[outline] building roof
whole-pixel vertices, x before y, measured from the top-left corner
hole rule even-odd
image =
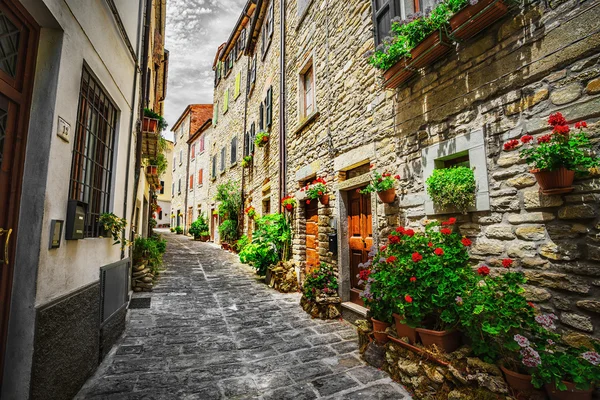
[[[197,131],[199,127],[203,125],[206,121],[212,119],[213,109],[213,104],[189,104],[186,108],[171,129],[172,132],[175,132],[179,127],[188,114],[191,114],[190,123],[190,132],[187,132],[187,136]]]
[[[212,126],[212,118],[206,121],[192,134],[187,142],[191,143],[199,137],[202,133],[208,129],[208,127]]]
[[[248,0],[245,5],[243,10],[234,27],[227,42],[224,45],[221,52],[221,46],[219,50],[217,57],[222,61],[224,61],[229,53],[233,50],[242,31],[246,26],[250,20],[254,13],[256,6],[257,1],[260,3],[260,0],[252,0]]]
[[[213,70],[215,69],[221,53],[223,48],[225,47],[226,43],[222,43],[218,48],[217,53],[216,51],[215,57],[213,63]]]

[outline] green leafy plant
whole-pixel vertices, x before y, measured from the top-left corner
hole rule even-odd
[[[257,214],[255,208],[252,206],[248,206],[244,211],[248,216],[250,219],[254,219],[255,218]]]
[[[585,348],[562,347],[558,345],[550,346],[543,351],[538,352],[534,350],[535,354],[529,357],[533,364],[537,364],[533,370],[533,377],[532,382],[534,386],[540,387],[544,384],[548,384],[555,385],[558,390],[563,391],[567,389],[563,381],[574,383],[577,389],[583,390],[587,390],[594,384],[600,382],[600,344],[594,342],[595,351]]]
[[[371,317],[379,321],[387,323],[391,323],[393,318],[393,313],[395,312],[394,303],[389,298],[389,296],[385,296],[387,283],[383,279],[385,275],[378,266],[373,266],[372,261],[372,257],[376,255],[372,249],[369,255],[369,260],[365,263],[360,263],[358,266],[360,271],[358,275],[359,281],[359,286],[364,286],[364,290],[359,294],[364,303],[369,309]]]
[[[520,151],[519,156],[524,159],[534,171],[553,171],[562,167],[574,171],[579,175],[587,175],[591,169],[600,167],[600,160],[592,153],[592,144],[583,130],[588,124],[584,121],[575,123],[576,134],[572,132],[561,112],[550,115],[548,122],[553,129],[552,133],[538,137],[535,145],[533,136],[527,135],[521,137],[520,141],[525,147]],[[513,140],[504,144],[505,151],[509,151],[519,146],[519,141]]]
[[[204,214],[205,213],[200,213],[198,216],[197,220],[192,223],[189,230],[189,233],[195,237],[193,238],[198,238],[202,236],[206,236],[208,235],[203,235],[203,233],[208,232],[209,228],[207,220]]]
[[[133,258],[135,265],[144,260],[148,260],[148,265],[154,274],[159,271],[163,264],[163,254],[165,254],[167,242],[159,235],[154,235],[148,238],[138,237],[134,240],[133,251]]]
[[[233,243],[237,240],[238,236],[238,225],[237,220],[225,219],[219,226],[219,234],[222,241],[229,243]]]
[[[265,275],[268,267],[275,264],[279,261],[277,255],[275,245],[272,243],[261,241],[253,241],[253,242],[244,247],[244,249],[239,254],[241,262],[250,264],[257,270],[257,274],[263,276]]]
[[[324,295],[327,297],[333,297],[338,296],[338,285],[335,273],[332,267],[322,262],[320,266],[308,274],[303,285],[303,293],[306,298],[310,300],[314,300],[319,296]]]
[[[156,219],[152,218],[149,221],[149,225],[151,229],[153,229],[157,226],[157,222]]]
[[[228,181],[217,186],[217,192],[215,199],[219,202],[218,211],[218,215],[224,220],[219,227],[220,237],[229,243],[233,244],[238,239],[239,235],[238,229],[239,225],[239,216],[242,206],[241,192],[237,183],[232,181]]]
[[[280,214],[268,214],[256,220],[256,228],[253,234],[252,243],[248,244],[240,253],[240,260],[245,263],[251,263],[260,275],[265,275],[267,267],[276,264],[279,260],[288,260],[291,243],[291,229],[284,215]]]
[[[122,249],[130,243],[124,236],[122,237],[123,232],[126,227],[127,223],[126,218],[121,218],[117,216],[112,212],[110,213],[102,213],[99,218],[99,222],[103,227],[106,232],[110,233],[114,241],[113,245],[121,244]]]
[[[473,170],[467,167],[461,166],[441,169],[434,169],[432,174],[426,181],[428,194],[436,205],[445,208],[452,206],[464,213],[468,210],[468,208],[474,205],[476,193],[476,183]]]
[[[158,120],[158,123],[159,131],[161,131],[165,130],[168,126],[168,125],[165,119],[159,114],[145,107],[144,111],[144,115],[145,117]]]
[[[259,132],[258,132],[255,138],[254,142],[257,147],[263,147],[268,143],[270,136],[269,132],[261,131]]]
[[[250,240],[247,235],[243,235],[240,239],[236,241],[234,245],[234,249],[238,252],[241,252],[246,246],[250,244]]]
[[[147,165],[152,165],[157,166],[157,173],[159,177],[163,175],[166,171],[168,167],[168,162],[166,157],[163,153],[159,153],[156,158],[148,161]]]
[[[306,192],[306,196],[307,198],[306,203],[309,204],[311,200],[315,200],[328,193],[328,189],[326,185],[326,181],[322,178],[318,178],[313,180],[311,184],[307,185],[303,188],[301,190]]]
[[[248,155],[244,157],[243,158],[241,164],[243,168],[249,167],[252,165],[253,159],[253,155]]]
[[[175,228],[173,227],[171,227],[169,228],[170,232],[175,232]]]
[[[182,234],[183,232],[183,228],[180,226],[176,226],[175,228],[175,232],[178,234]]]
[[[363,194],[368,194],[374,192],[382,192],[394,188],[395,181],[400,179],[399,175],[392,176],[391,173],[386,172],[382,174],[377,171],[373,171],[370,184],[359,192]]]

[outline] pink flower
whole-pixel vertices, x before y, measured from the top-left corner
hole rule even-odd
[[[555,314],[542,314],[535,317],[536,322],[545,328],[551,330],[553,330],[557,327],[554,325],[554,321],[558,319]]]
[[[522,363],[526,366],[532,368],[536,367],[541,364],[541,360],[538,352],[532,348],[530,347],[525,347],[521,349],[520,353],[523,359],[522,358]]]
[[[485,276],[489,275],[490,271],[490,269],[486,266],[480,266],[477,271],[479,275],[484,276]]]
[[[582,353],[582,355],[581,355],[585,360],[589,361],[592,365],[597,366],[600,364],[600,356],[597,352],[591,351],[587,351],[589,352]]]
[[[528,347],[530,344],[529,340],[525,337],[521,335],[517,334],[515,336],[514,334],[514,339],[520,347]]]
[[[443,249],[438,247],[438,248],[435,249],[434,252],[436,255],[441,256],[444,254],[444,250]]]
[[[455,301],[457,305],[461,305],[463,304],[463,300],[462,297],[458,296],[455,299]]]
[[[422,255],[421,255],[417,252],[416,252],[412,254],[412,258],[413,262],[418,262],[422,260],[423,259]]]

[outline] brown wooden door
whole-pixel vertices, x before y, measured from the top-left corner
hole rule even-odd
[[[306,217],[306,261],[305,272],[308,274],[319,265],[318,242],[318,201],[312,201],[311,204],[307,204],[305,209]]]
[[[16,252],[16,239],[25,150],[34,73],[39,27],[32,18],[18,2],[10,0],[0,0],[0,385],[3,369],[13,274],[15,267],[14,260]]]
[[[357,284],[359,280],[357,276],[360,271],[359,264],[367,261],[370,249],[373,244],[372,231],[371,196],[360,194],[357,189],[348,193],[349,212],[348,217],[349,240],[350,256],[350,278],[351,283],[350,294],[350,300],[355,303],[363,305],[359,295],[364,286]]]
[[[215,209],[213,207],[211,210],[211,214],[210,218],[211,222],[210,229],[211,237],[211,241],[213,241],[214,243],[215,238],[216,220],[218,217],[219,216],[214,214]]]

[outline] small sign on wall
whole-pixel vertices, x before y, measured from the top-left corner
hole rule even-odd
[[[59,117],[58,116],[57,135],[57,136],[61,138],[63,140],[68,143],[70,139],[70,131],[71,127],[69,123],[66,122],[63,118]]]

